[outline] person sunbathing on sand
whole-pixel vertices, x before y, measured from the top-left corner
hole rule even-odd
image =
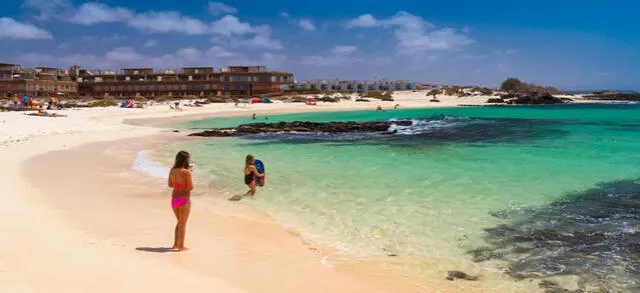
[[[193,189],[192,174],[190,170],[190,154],[185,151],[180,151],[176,156],[174,165],[169,174],[168,183],[169,188],[173,188],[172,194],[171,205],[177,220],[174,235],[174,243],[171,250],[180,251],[189,250],[184,245],[187,221],[190,213],[191,204],[190,199],[190,193]]]
[[[259,173],[254,165],[254,161],[255,159],[253,155],[247,155],[245,160],[244,177],[244,182],[250,189],[245,195],[249,195],[254,196],[256,191],[256,177],[263,177],[264,175],[263,173]]]
[[[38,112],[36,113],[26,114],[32,116],[52,117],[66,117],[66,115],[59,114],[55,113],[49,113],[45,111],[44,110],[42,105],[38,108]]]

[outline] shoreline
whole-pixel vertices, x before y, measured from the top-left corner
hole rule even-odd
[[[254,112],[285,113],[318,111],[355,110],[373,109],[377,103],[351,103],[359,106],[347,104],[321,106],[294,105],[290,107],[278,103],[252,108],[236,109],[230,104],[211,104],[201,108],[190,108],[180,113],[161,105],[143,109],[100,108],[64,111],[69,117],[53,118],[31,117],[14,113],[0,113],[1,160],[7,164],[0,174],[6,180],[5,193],[0,195],[1,209],[9,216],[0,221],[0,227],[13,237],[11,241],[0,244],[0,255],[8,257],[0,262],[0,283],[11,292],[43,292],[55,287],[58,291],[79,290],[97,292],[128,292],[139,289],[160,291],[186,289],[196,292],[209,292],[213,289],[219,292],[265,292],[261,288],[251,291],[237,286],[224,277],[205,275],[180,266],[180,259],[172,259],[167,262],[134,251],[119,249],[117,241],[103,235],[90,235],[75,227],[72,219],[66,219],[60,206],[55,207],[44,198],[60,195],[60,191],[53,191],[33,185],[33,175],[15,171],[27,167],[25,163],[39,156],[62,150],[81,148],[92,143],[118,144],[127,139],[136,138],[143,140],[154,135],[166,135],[171,129],[134,125],[127,119],[152,121],[192,120],[197,115],[204,117],[215,115],[243,115]],[[478,284],[453,282],[446,290],[427,284],[429,290],[439,290],[443,292],[457,292],[468,291]],[[55,179],[59,170],[74,165],[64,161],[53,160],[41,168]],[[343,276],[350,284],[376,282],[389,277],[380,273],[357,282],[358,277]],[[421,95],[421,102],[405,102],[403,108],[436,107]],[[345,271],[357,270],[358,259],[345,267]],[[264,277],[273,279],[275,275],[269,272],[270,268],[265,266]],[[410,285],[406,292],[418,292],[424,290]],[[288,233],[286,228],[276,224],[278,233]],[[317,284],[324,284],[334,280],[326,276]],[[176,279],[176,275],[187,282],[169,282]],[[40,285],[30,282],[33,278],[43,281]],[[73,186],[75,181],[64,181],[64,185]],[[438,107],[453,106],[447,103],[439,103]],[[322,264],[314,260],[315,265],[326,269]],[[477,292],[494,292],[478,288]],[[289,292],[273,288],[273,292]],[[173,221],[172,214],[164,218]],[[170,234],[162,238],[170,241]],[[385,102],[392,105],[401,101]],[[392,287],[394,292],[405,292]],[[298,242],[298,249],[305,246]],[[61,203],[73,201],[73,197]],[[101,186],[97,185],[93,189],[99,190]],[[99,276],[100,281],[91,281]],[[80,195],[90,197],[90,193]],[[94,208],[103,208],[97,204]]]

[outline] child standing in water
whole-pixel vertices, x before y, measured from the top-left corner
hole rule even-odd
[[[190,170],[190,154],[185,151],[180,151],[176,156],[174,165],[169,174],[168,183],[169,188],[173,188],[171,205],[177,220],[174,236],[174,242],[172,250],[181,251],[189,250],[184,245],[186,230],[186,225],[190,212],[191,203],[190,200],[190,193],[193,189],[192,174]]]
[[[249,154],[245,159],[244,178],[244,182],[250,189],[245,195],[249,195],[254,196],[256,191],[256,177],[263,177],[264,175],[263,173],[259,173],[256,168],[254,164],[255,159],[254,156]]]

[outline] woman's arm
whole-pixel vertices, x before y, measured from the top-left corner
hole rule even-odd
[[[256,166],[252,166],[250,167],[253,172],[255,176],[262,177],[264,177],[264,174],[257,171],[258,170],[254,167]]]
[[[187,185],[187,189],[188,191],[192,191],[193,189],[192,174],[190,170],[184,170],[184,178]]]
[[[173,187],[172,174],[171,170],[168,177],[168,187],[171,188]]]

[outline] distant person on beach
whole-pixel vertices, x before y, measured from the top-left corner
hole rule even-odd
[[[376,108],[376,112],[382,112],[383,110],[381,106],[380,105]]]
[[[397,104],[394,106],[394,109],[398,109],[400,106],[401,105]]]
[[[247,155],[245,160],[244,177],[244,182],[250,189],[245,195],[249,195],[254,196],[256,191],[256,177],[263,177],[264,175],[263,173],[259,173],[256,168],[254,164],[255,159],[253,155]]]
[[[28,107],[29,105],[29,97],[26,95],[24,95],[23,98],[23,107]]]
[[[174,242],[172,250],[179,251],[189,250],[184,245],[187,221],[190,213],[191,204],[190,197],[190,193],[193,189],[192,174],[190,170],[190,154],[185,151],[179,151],[176,156],[174,165],[170,172],[168,180],[168,186],[173,189],[171,203],[171,205],[177,220],[174,236]]]
[[[18,108],[21,104],[19,99],[17,95],[18,94],[14,95],[13,102],[13,104],[14,108]]]
[[[256,120],[256,115],[254,112],[252,115],[252,120]]]

